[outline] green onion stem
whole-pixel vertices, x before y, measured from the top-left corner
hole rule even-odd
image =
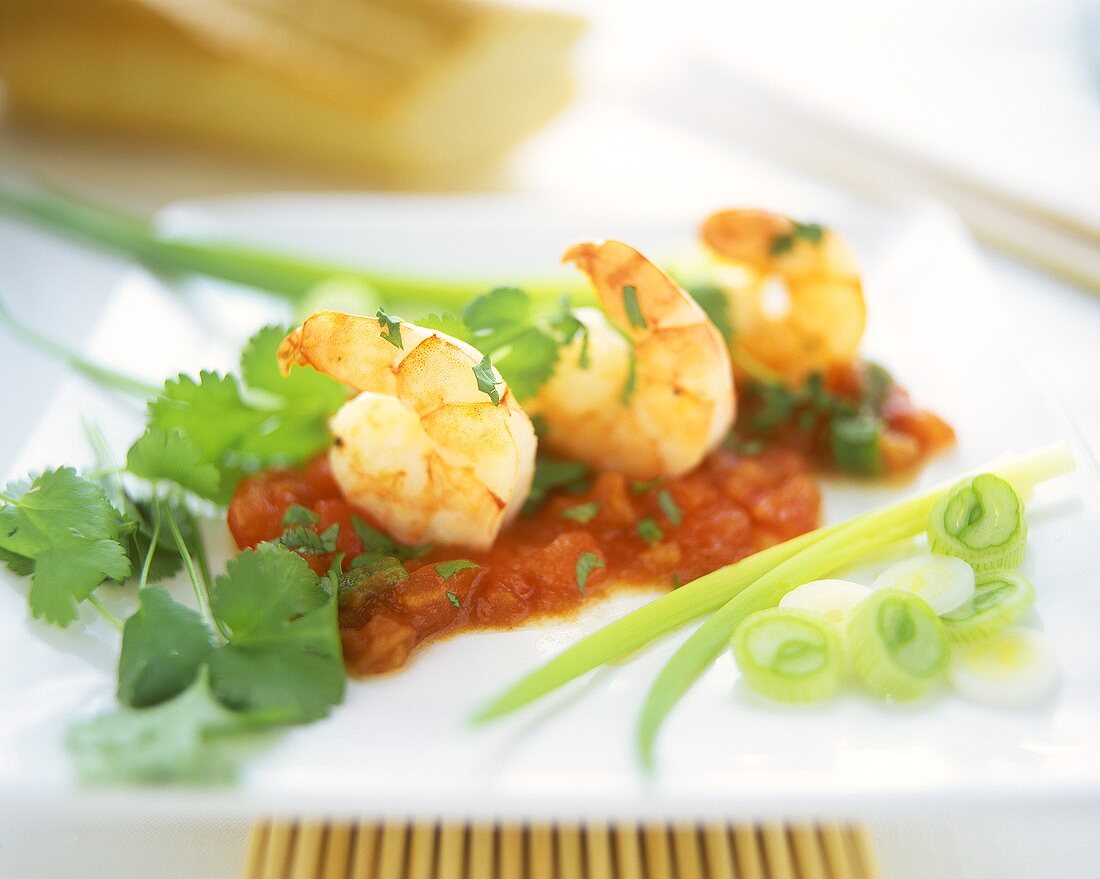
[[[819,529],[767,549],[690,582],[615,621],[564,650],[545,664],[518,681],[476,714],[473,721],[479,723],[503,716],[531,703],[595,668],[631,653],[659,637],[719,607],[775,565],[808,546],[832,529]]]
[[[72,368],[103,387],[148,398],[154,397],[160,392],[160,388],[113,369],[91,361],[72,349],[40,334],[16,320],[0,300],[0,325],[6,326],[12,333],[40,351],[66,363]]]
[[[650,690],[640,716],[636,739],[641,763],[646,770],[653,770],[655,738],[665,718],[704,670],[722,651],[739,623],[751,613],[774,605],[792,588],[853,563],[868,552],[898,540],[914,536],[924,530],[929,512],[941,494],[958,483],[954,480],[920,495],[854,518],[825,535],[820,533],[813,543],[776,565],[748,587],[732,598],[685,641],[662,669]],[[1027,494],[1036,484],[1071,470],[1075,464],[1068,448],[1059,443],[989,469],[1011,483],[1023,494]]]
[[[123,621],[111,611],[93,594],[87,596],[87,601],[95,608],[106,622],[119,632],[123,631],[124,625]]]
[[[149,222],[58,192],[16,186],[0,182],[0,211],[104,248],[124,253],[159,271],[200,274],[241,285],[258,288],[294,302],[300,301],[312,287],[324,280],[339,277],[364,283],[378,291],[388,303],[442,306],[456,311],[476,296],[499,284],[491,280],[471,279],[456,281],[410,276],[312,260],[225,242],[207,242],[163,237]],[[557,298],[566,291],[593,298],[585,285],[550,279],[525,280],[524,289],[537,299]]]

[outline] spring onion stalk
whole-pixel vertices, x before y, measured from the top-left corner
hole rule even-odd
[[[941,498],[931,511],[928,524],[929,546],[935,553],[960,557],[978,571],[998,569],[1010,570],[1016,568],[1022,560],[1026,543],[1027,527],[1021,500],[1008,482],[993,475],[984,474],[962,483]]]
[[[640,761],[647,770],[653,769],[656,737],[665,718],[702,672],[717,658],[739,624],[753,612],[776,605],[795,586],[830,573],[889,543],[915,536],[923,529],[930,510],[942,493],[955,485],[951,482],[918,496],[856,517],[837,527],[812,533],[818,537],[774,567],[750,585],[742,589],[698,628],[669,660],[650,689],[639,720],[636,739]],[[1071,471],[1075,465],[1071,451],[1063,444],[1055,444],[988,468],[1010,483],[1019,494],[1026,497],[1037,484]]]
[[[662,669],[647,695],[639,720],[636,736],[639,758],[644,769],[651,771],[654,767],[654,749],[657,735],[664,720],[701,674],[720,654],[739,625],[753,613],[777,605],[785,593],[803,581],[817,578],[855,561],[863,554],[879,545],[882,538],[899,539],[920,529],[927,509],[914,511],[902,510],[894,523],[887,516],[871,514],[853,520],[772,568],[715,612],[681,645]],[[891,507],[881,513],[896,512]]]
[[[853,668],[870,690],[886,699],[909,700],[918,698],[946,679],[950,657],[949,642],[943,625],[932,608],[913,593],[894,589],[883,589],[876,592],[857,609],[847,627],[846,638]]]
[[[973,643],[994,636],[1020,619],[1034,601],[1034,588],[1028,580],[1016,573],[1004,571],[988,571],[977,576],[973,597],[960,607],[940,617],[950,640],[961,643]]]
[[[519,680],[475,714],[473,720],[478,723],[498,718],[515,711],[547,695],[569,682],[598,667],[630,654],[667,633],[719,607],[771,568],[795,554],[835,528],[827,528],[813,531],[764,550],[726,567],[689,582],[615,621],[564,650],[545,664]]]
[[[837,694],[843,678],[844,662],[842,642],[836,628],[822,616],[811,612],[774,608],[757,612],[746,619],[733,634],[733,652],[746,684],[757,693],[773,699],[789,702],[809,702],[822,700]]]
[[[0,211],[96,246],[123,253],[157,270],[173,273],[193,273],[263,290],[294,302],[300,301],[318,284],[337,277],[372,288],[390,305],[420,305],[457,310],[498,283],[484,279],[444,280],[370,270],[337,263],[331,263],[225,242],[188,240],[160,235],[151,223],[59,192],[14,185],[9,181],[0,182]],[[523,289],[537,299],[557,299],[567,292],[576,300],[595,301],[588,285],[548,279],[524,280]]]
[[[154,397],[160,392],[161,388],[90,360],[73,350],[42,335],[18,321],[7,309],[4,303],[0,300],[0,324],[8,329],[12,334],[44,353],[69,365],[72,369],[88,378],[100,386],[143,397]]]
[[[948,613],[963,605],[973,597],[975,589],[975,572],[965,561],[955,557],[921,554],[896,563],[885,570],[876,577],[872,585],[873,589],[896,589],[912,593],[929,605],[939,615]]]

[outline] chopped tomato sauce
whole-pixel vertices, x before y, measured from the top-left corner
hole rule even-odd
[[[476,553],[442,546],[404,563],[408,578],[375,593],[341,601],[340,620],[346,665],[353,674],[368,675],[402,667],[418,645],[431,638],[466,629],[513,627],[533,618],[569,612],[620,584],[657,585],[672,588],[818,525],[821,497],[807,461],[795,451],[777,448],[746,457],[722,447],[692,473],[650,484],[636,484],[615,473],[599,473],[582,492],[556,491],[536,513],[521,516],[503,531],[489,551]],[[368,515],[343,498],[323,455],[301,469],[279,469],[258,473],[241,481],[230,505],[227,522],[241,549],[281,536],[286,508],[297,503],[318,513],[317,531],[339,523],[338,551],[345,553],[345,568],[363,548],[353,526],[353,516],[375,526]],[[468,557],[481,567],[459,571],[446,581],[434,568],[440,561]],[[583,553],[593,553],[604,565],[590,571],[583,594],[577,584],[577,562]],[[307,556],[318,573],[328,569],[332,556]],[[577,506],[595,515],[583,522],[563,514]]]

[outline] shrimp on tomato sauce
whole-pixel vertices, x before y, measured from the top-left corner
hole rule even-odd
[[[563,351],[553,376],[527,406],[546,426],[545,441],[551,450],[598,468],[619,472],[634,480],[680,475],[694,469],[723,439],[732,425],[735,398],[729,354],[720,332],[690,295],[638,251],[620,241],[575,244],[563,256],[590,277],[603,309],[577,309],[577,315],[588,330]]]
[[[337,411],[329,424],[335,440],[329,456],[333,477],[347,500],[368,512],[392,538],[411,544],[436,542],[475,549],[488,549],[503,526],[516,517],[530,490],[537,444],[532,423],[502,381],[497,384],[498,403],[480,389],[474,371],[483,356],[470,346],[443,333],[404,322],[384,332],[378,319],[323,311],[312,316],[284,339],[277,356],[285,373],[295,364],[308,365],[360,392]]]
[[[855,362],[865,326],[866,312],[861,280],[855,256],[841,237],[831,230],[814,224],[802,224],[782,215],[759,210],[733,209],[714,213],[704,222],[701,232],[702,242],[724,271],[724,287],[730,295],[730,321],[735,330],[733,341],[735,363],[753,373],[769,372],[787,383],[797,384],[811,374]],[[768,295],[777,282],[785,290],[786,298]]]

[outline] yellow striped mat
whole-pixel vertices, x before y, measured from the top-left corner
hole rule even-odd
[[[255,824],[250,835],[243,874],[244,879],[877,879],[880,875],[870,839],[863,828],[837,825],[796,826],[621,824],[509,825],[389,822],[382,824],[273,821]]]

